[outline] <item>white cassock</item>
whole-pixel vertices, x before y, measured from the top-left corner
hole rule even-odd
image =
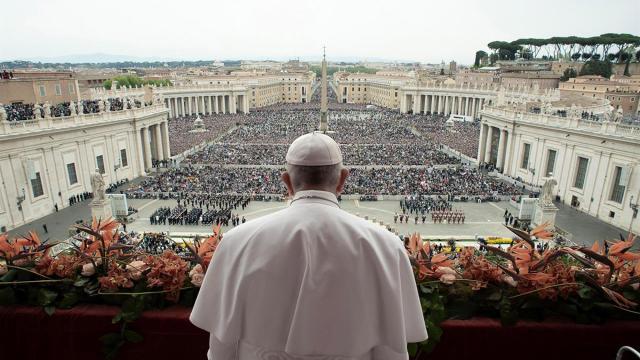
[[[427,334],[413,273],[402,242],[396,236],[379,226],[341,210],[335,196],[327,191],[299,191],[288,208],[248,222],[226,233],[212,260],[190,317],[192,323],[210,333],[209,360],[299,360],[408,360],[407,343],[426,340]]]

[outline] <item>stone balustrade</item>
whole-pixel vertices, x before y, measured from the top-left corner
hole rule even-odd
[[[169,111],[163,104],[155,104],[153,105],[125,110],[86,114],[58,117],[47,117],[36,120],[14,121],[3,121],[0,125],[0,136],[18,134],[36,131],[45,131],[53,129],[59,129],[70,128],[78,126],[121,121],[160,113]]]

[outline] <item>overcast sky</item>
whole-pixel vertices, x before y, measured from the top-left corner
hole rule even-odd
[[[182,0],[178,1],[124,0],[95,1],[89,0],[2,0],[0,60],[51,58],[100,53],[130,57],[196,60],[201,59],[257,59],[320,58],[323,44],[327,46],[328,59],[351,58],[365,60],[379,59],[436,62],[454,60],[464,64],[472,63],[476,49],[485,49],[488,42],[495,40],[514,40],[522,37],[591,36],[609,32],[640,34],[640,0],[481,0],[439,0],[367,1],[333,0],[320,1],[296,0]]]

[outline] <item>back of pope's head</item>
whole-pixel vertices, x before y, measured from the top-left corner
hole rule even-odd
[[[331,137],[319,132],[313,132],[301,136],[294,140],[290,146],[286,155],[286,172],[283,173],[282,178],[291,196],[300,190],[319,190],[331,192],[337,195],[342,192],[349,171],[344,168],[342,163],[343,159],[339,145]]]

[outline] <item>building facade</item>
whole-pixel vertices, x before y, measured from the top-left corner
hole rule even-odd
[[[23,72],[15,71],[13,79],[0,79],[0,103],[5,104],[41,104],[48,102],[51,104],[56,104],[73,101],[78,101],[81,97],[81,93],[78,80],[73,72]]]
[[[170,154],[167,116],[168,110],[159,102],[153,105],[126,110],[63,117],[0,123],[0,180],[2,189],[0,193],[0,228],[10,229],[40,218],[53,212],[56,205],[59,209],[69,206],[69,199],[73,196],[91,191],[90,176],[97,168],[102,173],[106,184],[114,183],[125,178],[132,179],[145,175],[152,166],[152,161],[168,159]]]
[[[637,205],[640,195],[640,127],[609,121],[605,116],[599,122],[582,117],[583,112],[604,114],[609,105],[606,100],[596,105],[575,107],[567,112],[568,116],[560,116],[549,113],[535,114],[511,105],[489,106],[481,112],[482,119],[478,161],[495,164],[499,171],[508,176],[541,187],[547,179],[554,178],[559,183],[554,190],[562,203],[624,229],[631,227],[637,233],[640,229],[640,223],[634,221],[637,215]]]

